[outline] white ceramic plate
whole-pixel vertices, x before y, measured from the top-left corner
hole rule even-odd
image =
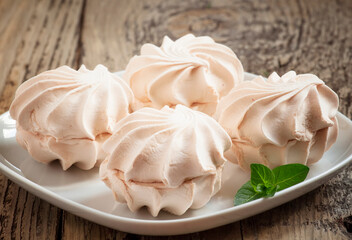
[[[134,213],[130,212],[126,205],[115,202],[110,191],[98,177],[98,169],[86,171],[73,167],[65,172],[57,162],[47,165],[36,162],[15,141],[15,121],[11,119],[8,112],[0,116],[0,171],[17,184],[37,196],[51,203],[76,215],[105,226],[130,233],[153,235],[167,235],[184,234],[209,229],[246,218],[277,206],[300,196],[319,186],[335,175],[352,160],[352,122],[342,114],[338,112],[339,134],[337,141],[329,151],[325,153],[321,161],[311,167],[307,179],[301,183],[277,193],[273,198],[259,199],[243,205],[234,207],[233,202],[234,195],[241,185],[249,180],[249,174],[243,172],[239,167],[229,163],[225,167],[223,178],[223,186],[220,192],[212,198],[206,206],[197,210],[190,210],[181,216],[175,216],[162,211],[155,219],[144,209]],[[255,75],[246,74],[248,80]]]

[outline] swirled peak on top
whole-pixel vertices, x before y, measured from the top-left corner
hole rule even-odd
[[[127,84],[120,78],[109,72],[106,67],[99,65],[92,71],[83,66],[77,71],[67,66],[63,66],[56,69],[44,72],[23,83],[18,89],[10,109],[10,114],[17,122],[17,140],[37,161],[48,162],[59,158],[64,169],[66,169],[76,162],[79,167],[85,169],[93,168],[97,160],[105,157],[100,148],[101,143],[112,133],[118,121],[129,113],[131,104],[133,100],[133,93]]]
[[[232,150],[227,153],[230,161],[237,162],[245,169],[249,169],[250,163],[261,163],[273,167],[289,163],[300,163],[309,165],[319,160],[336,140],[338,129],[336,115],[338,107],[338,96],[316,76],[312,74],[297,75],[292,70],[280,77],[275,72],[266,80],[261,77],[243,83],[236,87],[225,97],[221,100],[214,116],[229,134],[233,142]]]
[[[217,43],[210,37],[195,37],[192,33],[173,41],[165,35],[161,48],[151,44],[144,44],[141,49],[141,54],[132,58],[126,67],[126,71],[124,77],[129,83],[134,93],[138,104],[134,107],[137,109],[145,106],[157,108],[159,109],[166,105],[173,107],[178,104],[182,104],[193,109],[212,115],[220,98],[226,95],[234,86],[243,81],[243,68],[240,61],[232,50],[224,45]]]
[[[225,162],[224,153],[231,146],[231,141],[228,135],[215,120],[203,113],[193,110],[181,105],[177,105],[174,110],[166,106],[160,110],[149,108],[143,108],[134,112],[119,122],[116,130],[103,147],[108,154],[107,158],[100,167],[100,175],[103,181],[111,188],[118,202],[127,202],[129,208],[134,211],[146,205],[153,216],[157,216],[160,210],[164,209],[174,214],[181,215],[189,208],[199,208],[205,205],[214,194],[220,189],[222,168]]]

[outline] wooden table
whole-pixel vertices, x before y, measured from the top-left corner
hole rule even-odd
[[[142,44],[148,42],[160,44],[163,36],[167,35],[175,39],[189,32],[199,35],[208,35],[232,48],[241,60],[246,71],[266,76],[274,70],[281,74],[292,69],[300,73],[310,72],[316,74],[340,95],[340,111],[351,119],[352,112],[352,0],[316,0],[312,1],[296,0],[270,1],[255,0],[251,1],[199,1],[195,0],[179,1],[152,0],[148,1],[128,0],[119,1],[97,0],[36,1],[0,0],[0,113],[7,111],[14,96],[15,91],[21,82],[45,70],[52,69],[65,64],[77,69],[82,63],[91,68],[100,63],[109,67],[110,71],[118,71],[125,67],[130,57],[138,53]],[[352,220],[352,166],[350,165],[331,180],[317,189],[297,199],[259,215],[215,229],[187,235],[171,237],[166,239],[352,239],[352,234],[348,219]],[[0,239],[100,239],[165,239],[161,237],[140,236],[116,231],[93,223],[75,216],[52,205],[30,194],[0,174]]]

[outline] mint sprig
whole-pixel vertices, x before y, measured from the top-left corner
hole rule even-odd
[[[277,167],[272,170],[269,168],[261,164],[250,164],[251,172],[251,180],[247,182],[240,188],[236,194],[234,201],[234,206],[242,204],[264,197],[270,197],[274,196],[276,192],[287,188],[304,181],[308,174],[309,170],[307,166],[300,164],[290,164],[284,165]]]

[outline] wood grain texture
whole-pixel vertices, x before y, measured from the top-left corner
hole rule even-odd
[[[110,1],[106,0],[36,1],[23,1],[1,0],[0,8],[0,113],[7,111],[20,83],[40,72],[66,64],[75,68],[85,63],[89,69],[100,63],[104,64],[112,71],[122,70],[128,62],[129,58],[138,53],[142,44],[149,42],[160,45],[163,36],[167,35],[174,39],[190,32],[196,35],[208,35],[232,48],[238,55],[247,71],[268,76],[273,70],[281,74],[292,69],[300,73],[311,72],[317,75],[340,95],[340,111],[351,119],[352,115],[352,30],[352,1],[346,0],[335,1],[325,0],[304,1],[300,0],[279,1],[261,0],[241,1],[222,0],[204,1],[195,0],[175,1],[151,0],[146,1],[130,0]],[[321,187],[295,200],[259,215],[234,223],[207,231],[180,236],[160,237],[142,236],[120,232],[93,223],[61,210],[30,194],[0,174],[0,239],[181,239],[352,239],[352,234],[345,229],[343,219],[352,215],[352,166],[350,166]]]
[[[78,45],[80,21],[82,13],[83,1],[44,1],[1,1],[0,16],[0,30],[1,34],[0,47],[1,51],[0,60],[0,90],[1,94],[0,101],[0,112],[7,111],[14,96],[15,91],[21,82],[45,70],[66,64],[76,68],[76,50]],[[62,216],[61,210],[34,196],[0,175],[0,239],[56,239]]]

